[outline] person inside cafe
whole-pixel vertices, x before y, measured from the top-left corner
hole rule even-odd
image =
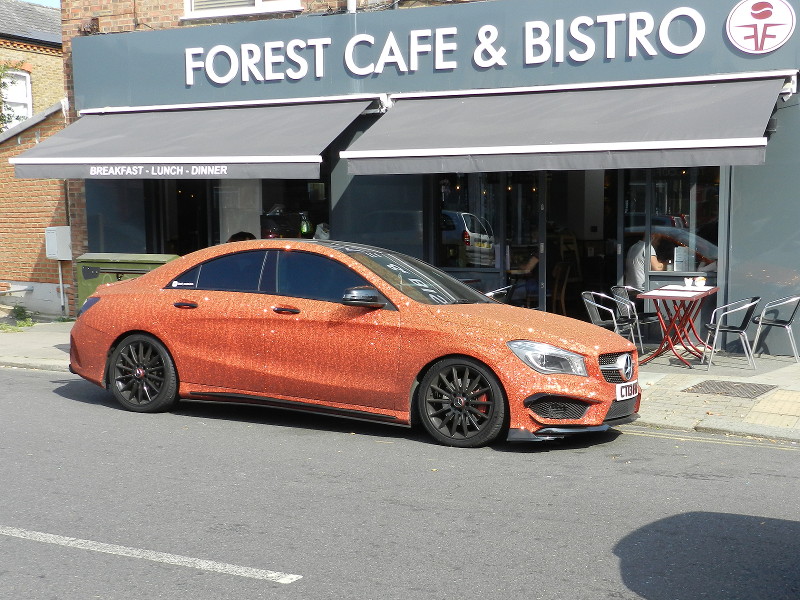
[[[228,238],[227,243],[242,241],[254,240],[256,239],[255,235],[247,231],[240,231],[233,234]]]
[[[666,271],[666,264],[659,259],[653,243],[648,243],[642,238],[631,246],[626,256],[625,271],[625,285],[631,286],[638,289],[644,290],[646,282],[646,274],[648,264],[650,271]],[[656,236],[652,236],[654,241]]]

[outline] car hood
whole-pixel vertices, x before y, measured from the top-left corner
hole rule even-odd
[[[534,310],[502,304],[483,304],[428,306],[434,318],[442,329],[451,331],[455,328],[464,335],[486,336],[488,331],[496,341],[529,340],[544,343],[589,356],[612,352],[633,351],[636,347],[624,338],[613,332],[580,320]]]

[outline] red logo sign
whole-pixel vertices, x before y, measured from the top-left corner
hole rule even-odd
[[[735,6],[729,15],[726,28],[728,37],[732,44],[742,51],[752,54],[765,54],[776,50],[789,40],[794,32],[796,19],[794,10],[787,0],[744,0]]]

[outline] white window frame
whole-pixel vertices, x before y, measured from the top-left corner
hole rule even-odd
[[[194,0],[184,0],[184,15],[181,19],[195,19],[270,13],[302,11],[303,8],[301,0],[255,0],[255,6],[236,7],[202,10],[194,10]]]
[[[14,118],[11,123],[7,124],[9,127],[21,122],[33,116],[33,109],[31,81],[30,73],[19,70],[8,70],[5,75],[6,80],[10,85],[6,89],[6,95],[3,99],[4,104],[13,112]],[[22,93],[12,94],[8,94],[14,90],[22,90]]]

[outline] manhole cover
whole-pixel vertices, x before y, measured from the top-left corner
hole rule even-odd
[[[770,385],[725,381],[706,380],[683,390],[683,392],[729,396],[752,399],[756,398],[776,388],[778,386]]]

